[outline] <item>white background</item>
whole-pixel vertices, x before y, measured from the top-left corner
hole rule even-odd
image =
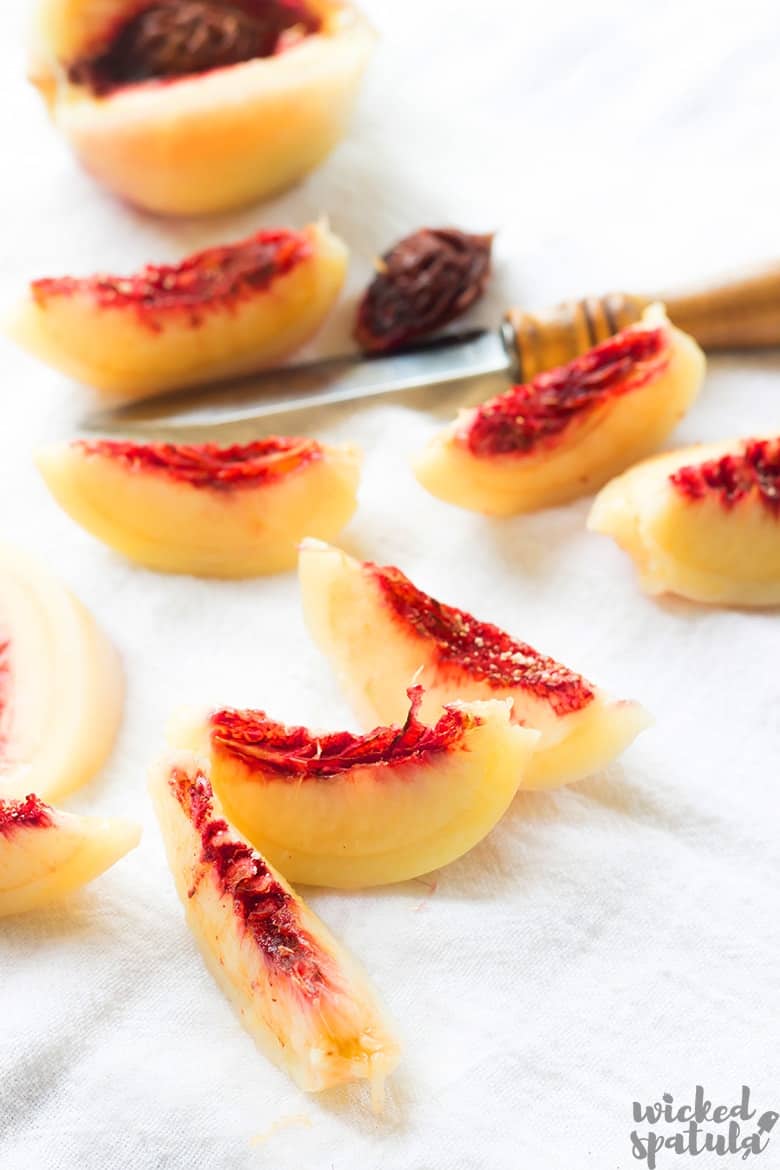
[[[499,828],[466,858],[438,874],[435,891],[419,881],[361,896],[311,892],[312,904],[367,967],[396,1020],[406,1049],[382,1120],[371,1118],[363,1091],[307,1099],[257,1053],[205,971],[186,931],[145,793],[145,773],[172,709],[187,701],[264,705],[280,718],[336,728],[353,723],[303,629],[294,577],[235,584],[158,577],[127,565],[72,525],[47,496],[29,457],[43,437],[74,432],[87,396],[2,343],[0,532],[44,557],[93,609],[121,649],[128,679],[127,719],[111,765],[69,807],[134,815],[146,824],[141,848],[67,907],[0,928],[0,1170],[215,1167],[287,1170],[574,1170],[631,1167],[631,1103],[671,1092],[683,1100],[702,1082],[710,1096],[733,1103],[747,1082],[760,1109],[780,1108],[778,756],[778,618],[643,598],[627,561],[609,542],[583,531],[589,502],[500,523],[450,509],[417,488],[407,460],[442,420],[402,403],[340,412],[320,434],[355,438],[368,453],[360,509],[344,544],[362,556],[401,565],[423,588],[501,624],[612,690],[642,700],[658,720],[619,764],[571,790],[519,798]],[[81,175],[23,78],[22,3],[6,4],[2,42],[3,175],[2,296],[11,300],[30,276],[131,268],[266,225],[303,223],[325,210],[353,249],[350,290],[319,342],[321,350],[345,348],[355,291],[366,283],[372,255],[405,232],[426,223],[498,230],[496,284],[476,318],[491,322],[510,300],[534,304],[607,288],[652,289],[779,257],[780,21],[775,3],[546,3],[371,0],[366,6],[382,35],[350,137],[317,174],[286,198],[220,222],[165,222],[130,212]],[[674,438],[691,442],[776,427],[780,418],[780,365],[769,358],[713,359],[703,397]],[[780,1156],[779,1132],[757,1164],[768,1169]],[[744,1163],[704,1156],[696,1170]],[[662,1170],[690,1163],[668,1154]]]

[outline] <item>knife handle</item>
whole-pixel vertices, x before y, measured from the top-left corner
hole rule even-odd
[[[685,293],[660,294],[649,296],[614,293],[567,302],[536,313],[511,308],[505,316],[502,333],[509,354],[516,364],[516,375],[522,381],[528,381],[541,371],[566,363],[639,319],[646,306],[654,301],[664,301],[669,316],[675,325],[694,336],[705,349],[756,349],[780,346],[780,264],[758,274],[712,287]]]

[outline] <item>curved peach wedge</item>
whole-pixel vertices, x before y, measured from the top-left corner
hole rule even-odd
[[[200,251],[173,265],[149,265],[133,275],[47,278],[35,280],[7,323],[7,331],[14,341],[45,363],[99,392],[106,400],[134,400],[230,376],[249,373],[282,359],[316,332],[338,296],[346,273],[347,251],[322,222],[297,232],[284,229],[260,231],[241,241]]]
[[[270,437],[246,444],[220,448],[214,444],[141,444],[108,440],[60,442],[38,451],[37,463],[54,498],[78,524],[117,551],[152,570],[216,577],[246,577],[278,572],[295,567],[299,541],[308,534],[331,538],[345,526],[355,510],[361,458],[355,448],[328,446],[306,438]]]
[[[420,687],[409,690],[411,706],[402,725],[379,727],[364,737],[344,733],[318,733],[277,723],[258,711],[221,710],[211,714],[205,728],[190,733],[189,743],[210,753],[212,781],[230,820],[293,881],[343,888],[370,886],[402,881],[446,865],[468,851],[491,830],[509,806],[522,780],[538,736],[510,723],[508,703],[499,701],[448,705],[434,726],[423,725],[417,714],[423,697]]]
[[[294,892],[281,875],[228,824],[213,793],[205,763],[189,752],[178,752],[160,763],[150,776],[150,786],[169,861],[188,922],[212,974],[240,1014],[242,1022],[269,1059],[287,1072],[302,1090],[314,1092],[354,1080],[369,1079],[376,1103],[381,1103],[383,1080],[396,1066],[400,1052],[366,977],[317,917]]]
[[[590,529],[613,537],[635,561],[643,587],[652,594],[668,591],[696,601],[741,606],[780,606],[780,436],[768,438],[736,439],[724,443],[687,448],[646,460],[608,484],[597,496],[587,523]]]
[[[97,877],[138,844],[141,833],[140,826],[124,820],[77,816],[52,808],[33,794],[17,801],[0,797],[0,917],[28,911],[60,898]]]
[[[0,796],[21,797],[31,791],[48,800],[66,795],[91,779],[104,763],[114,743],[122,710],[123,682],[117,654],[81,603],[42,567],[17,549],[0,545]]]
[[[578,674],[489,623],[479,621],[470,614],[440,602],[415,587],[399,569],[358,562],[341,551],[315,541],[305,541],[300,551],[299,568],[304,615],[311,637],[331,663],[363,726],[400,720],[405,706],[405,689],[414,676],[425,687],[420,716],[432,721],[456,698],[470,702],[477,700],[512,700],[512,720],[540,732],[538,747],[523,775],[522,788],[546,788],[576,781],[602,768],[618,756],[650,722],[647,713],[635,702],[614,700]]]
[[[186,215],[209,213],[246,204],[290,185],[323,161],[343,135],[375,37],[361,13],[344,0],[39,0],[36,33],[31,55],[29,76],[45,98],[54,121],[88,171],[108,188],[138,206],[163,214]]]
[[[591,491],[659,445],[688,410],[700,390],[705,368],[704,356],[692,338],[671,326],[659,305],[648,307],[642,320],[572,361],[465,412],[417,457],[414,468],[419,482],[435,496],[465,508],[501,517],[568,502]]]

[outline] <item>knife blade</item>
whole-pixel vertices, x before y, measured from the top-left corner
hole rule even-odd
[[[140,435],[182,441],[231,436],[235,442],[250,435],[259,436],[290,422],[293,430],[302,426],[301,415],[307,411],[416,390],[448,392],[447,397],[479,400],[505,388],[511,382],[512,364],[500,330],[479,329],[442,336],[405,352],[368,358],[355,354],[284,367],[191,390],[149,399],[92,414],[81,422],[85,431],[107,435]]]

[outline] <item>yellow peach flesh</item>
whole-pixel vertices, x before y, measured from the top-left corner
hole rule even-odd
[[[679,470],[730,455],[740,455],[742,440],[732,440],[725,443],[691,447],[646,460],[608,484],[596,498],[588,520],[589,529],[611,536],[635,561],[643,587],[650,593],[670,592],[704,603],[763,606],[780,604],[780,513],[763,502],[755,490],[728,507],[716,491],[692,500],[672,484],[669,477]]]
[[[382,1082],[398,1063],[399,1049],[374,993],[362,971],[322,923],[266,860],[253,852],[237,831],[223,822],[221,832],[208,838],[215,846],[227,845],[240,852],[249,871],[253,855],[266,882],[255,884],[260,902],[265,888],[273,894],[269,909],[284,899],[287,903],[286,927],[302,937],[303,957],[318,977],[316,987],[308,988],[297,972],[298,963],[274,963],[272,953],[263,949],[239,911],[239,901],[229,894],[214,862],[205,855],[203,831],[175,794],[181,786],[199,786],[202,811],[204,793],[211,797],[206,814],[211,825],[223,815],[219,802],[211,792],[207,762],[188,752],[176,752],[165,758],[152,771],[149,784],[173,877],[190,926],[213,976],[237,1010],[243,1024],[269,1060],[286,1071],[300,1088],[313,1093],[354,1080],[369,1079],[377,1105],[381,1103]]]
[[[130,822],[110,818],[82,817],[47,808],[45,823],[28,825],[22,823],[0,826],[0,917],[32,910],[57,900],[97,877],[138,844],[141,833],[140,827]],[[0,797],[0,820],[7,806]]]
[[[350,519],[356,507],[361,458],[356,448],[311,444],[301,440],[301,463],[259,484],[198,486],[112,454],[111,444],[57,443],[38,452],[35,459],[53,497],[78,524],[126,557],[156,571],[230,578],[257,576],[286,570],[295,567],[298,543],[307,535],[334,536]],[[309,447],[315,452],[310,459],[304,454]]]
[[[531,759],[539,735],[510,723],[508,702],[492,702],[452,705],[466,720],[461,736],[449,746],[421,752],[406,759],[349,765],[331,775],[299,778],[263,766],[263,762],[237,756],[209,737],[209,727],[177,730],[181,744],[209,750],[212,780],[229,819],[278,867],[294,881],[347,889],[399,882],[448,864],[473,847],[494,827],[513,799]]]
[[[636,329],[669,328],[670,355],[667,367],[641,387],[602,403],[571,424],[555,441],[523,454],[476,455],[457,437],[472,415],[470,411],[434,439],[413,463],[419,482],[435,496],[462,507],[492,515],[507,516],[563,503],[589,493],[660,444],[685,414],[699,392],[704,372],[704,356],[692,338],[669,326],[660,306],[651,306]]]
[[[599,688],[587,687],[593,697],[580,708],[559,713],[549,699],[521,686],[496,686],[439,657],[435,642],[396,617],[387,605],[371,571],[340,550],[307,539],[300,550],[299,569],[304,617],[314,642],[331,662],[350,703],[365,728],[401,721],[407,707],[406,690],[413,677],[425,688],[421,714],[426,721],[437,719],[446,704],[458,698],[466,701],[512,699],[513,719],[541,733],[537,749],[524,774],[522,788],[546,788],[576,781],[608,765],[651,723],[648,714],[637,702],[613,700]],[[378,643],[383,648],[380,656],[373,651]]]
[[[113,745],[122,713],[123,685],[121,669],[116,652],[77,599],[34,560],[19,550],[4,545],[0,550],[0,628],[5,649],[4,697],[0,705],[0,796],[21,797],[34,790],[44,799],[57,799],[88,782],[103,765]]]
[[[45,363],[98,391],[105,400],[134,400],[228,376],[244,374],[277,362],[304,343],[321,325],[339,294],[347,270],[346,247],[321,223],[303,229],[311,248],[310,254],[254,294],[231,304],[205,302],[193,321],[193,314],[166,308],[152,313],[148,320],[131,305],[105,306],[87,289],[39,298],[30,289],[5,325],[11,338]]]
[[[311,9],[321,20],[320,30],[285,52],[165,83],[128,86],[101,98],[67,81],[66,65],[96,45],[129,6],[128,0],[44,0],[39,11],[36,40],[31,55],[31,78],[51,104],[52,116],[88,170],[109,188],[139,206],[164,214],[191,215],[225,210],[262,198],[295,182],[323,160],[343,135],[375,37],[369,25],[352,5],[336,0],[312,0]]]

